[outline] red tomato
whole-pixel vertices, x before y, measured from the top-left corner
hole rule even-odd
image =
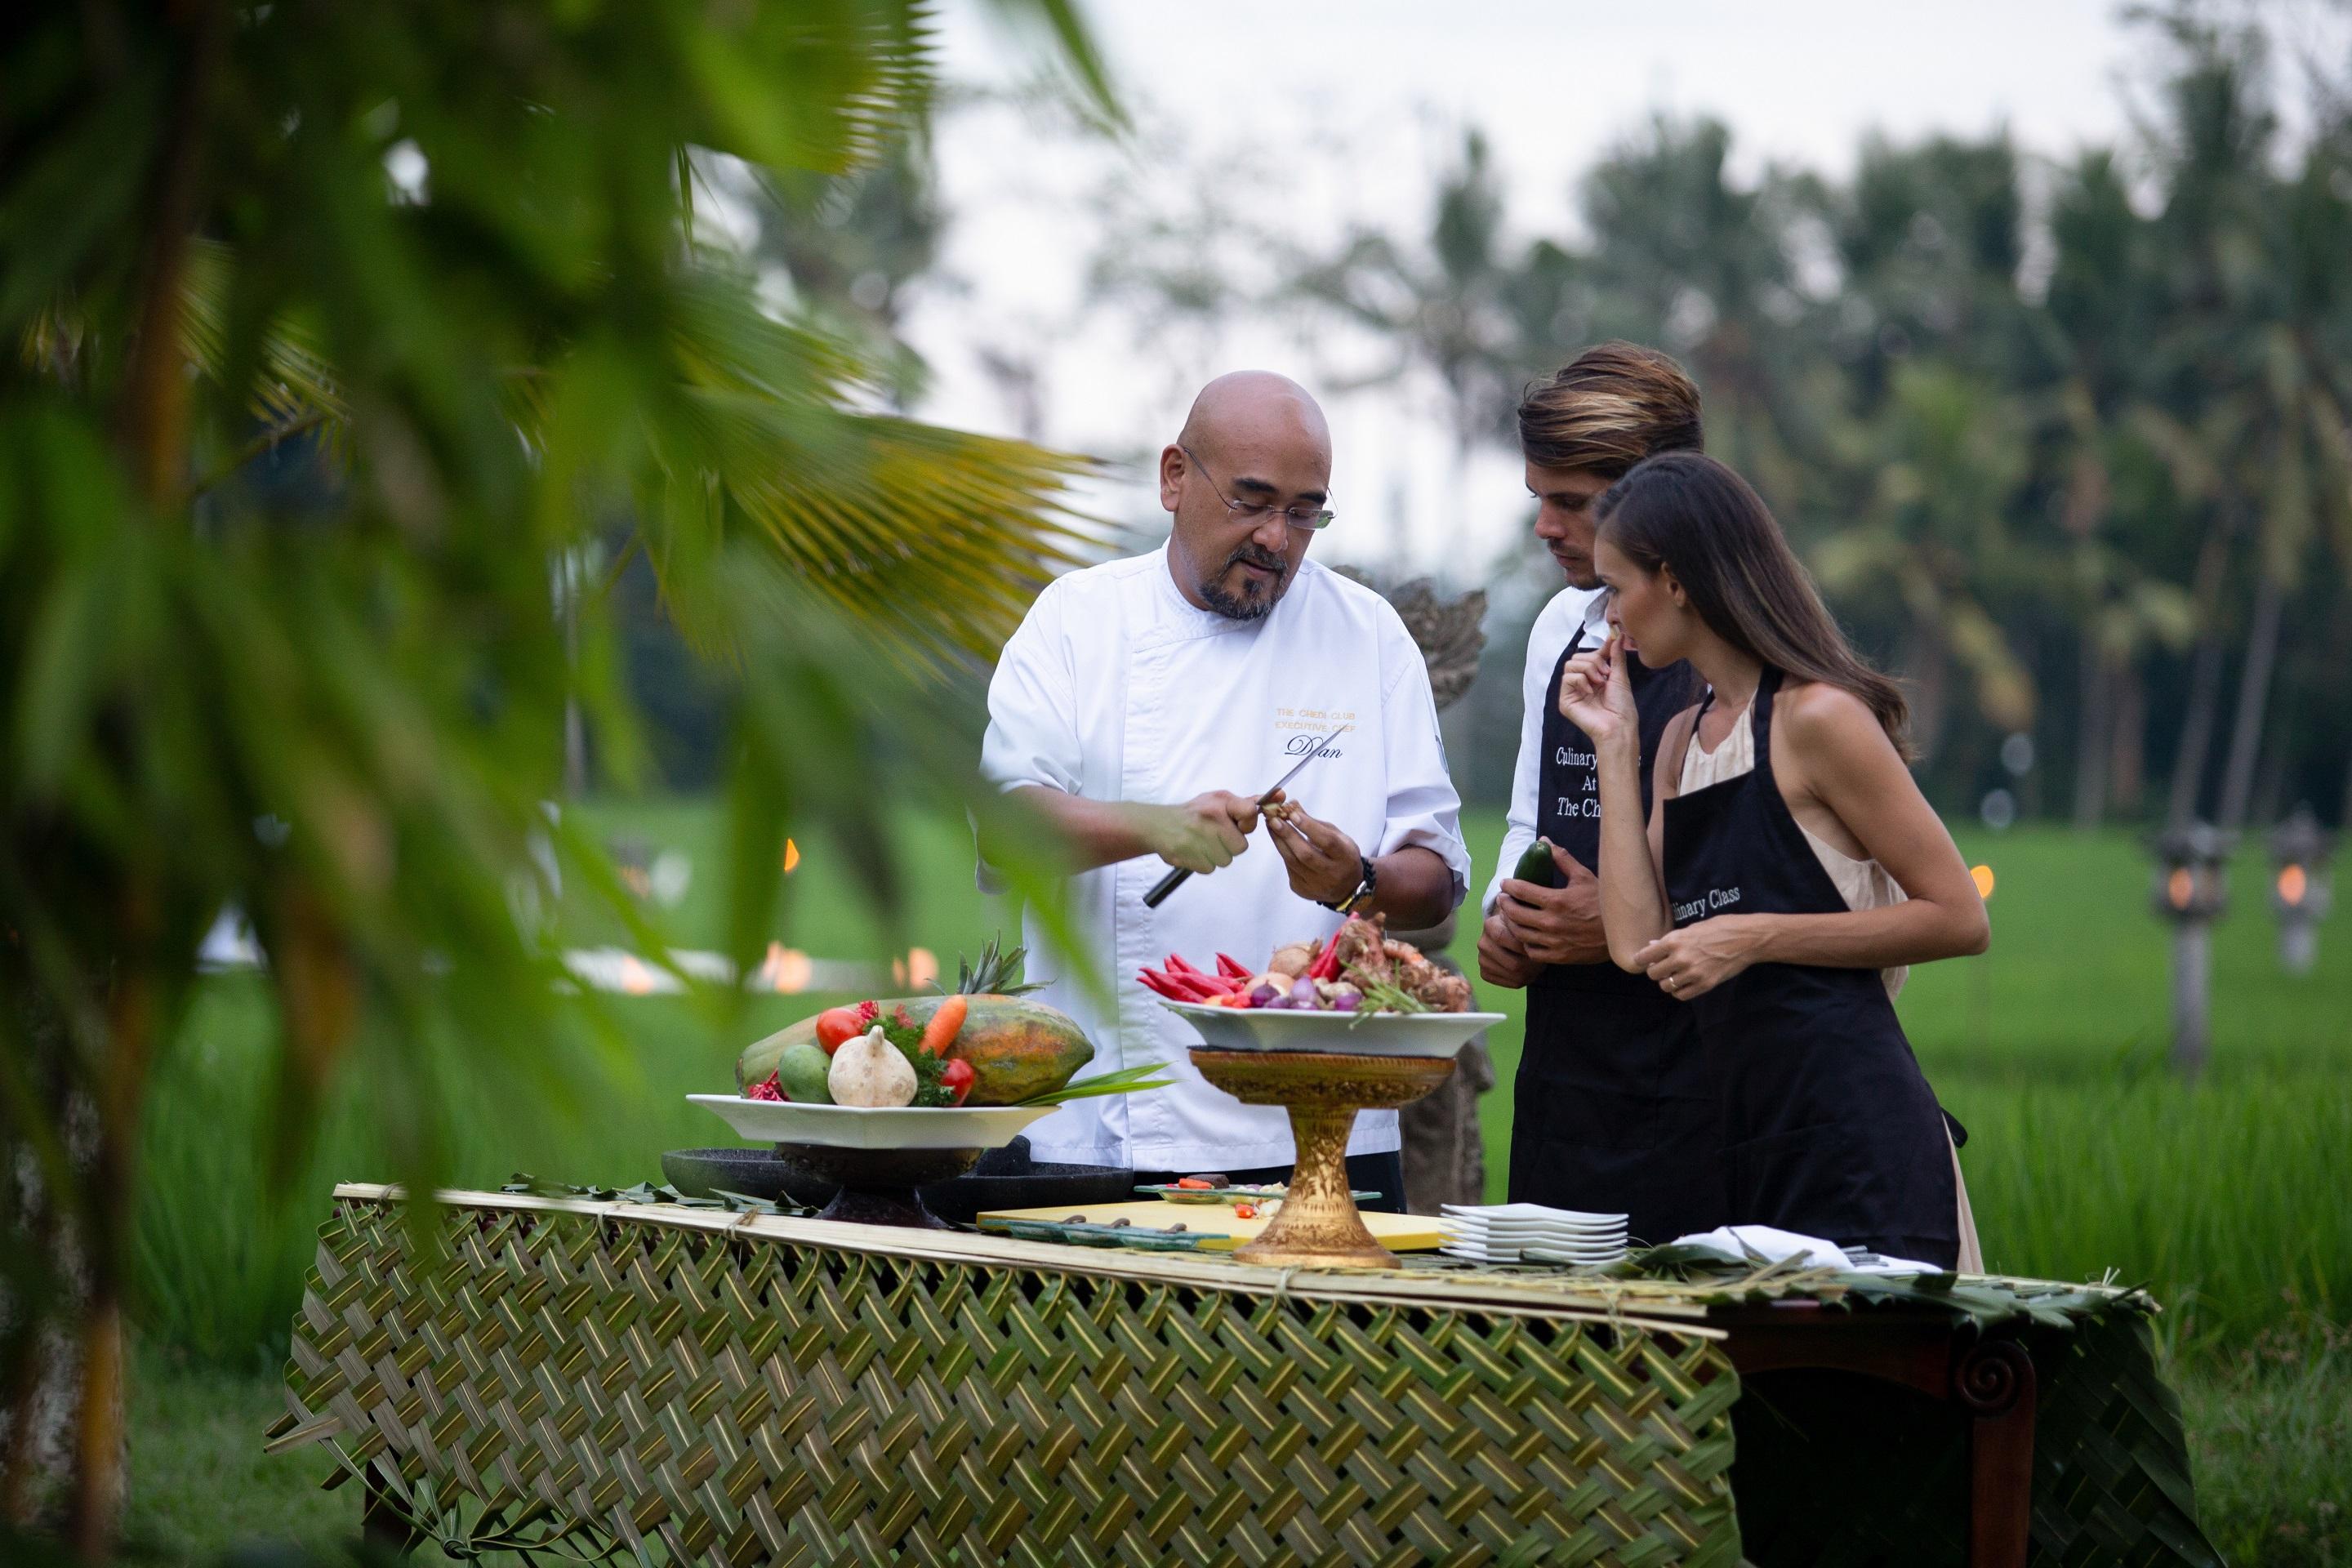
[[[826,1010],[818,1016],[815,1027],[817,1041],[828,1055],[835,1054],[843,1044],[863,1033],[856,1010],[853,1008],[840,1007]]]
[[[955,1104],[961,1105],[970,1093],[976,1079],[975,1069],[970,1061],[961,1058],[950,1058],[942,1065],[940,1080],[941,1087],[953,1094]]]

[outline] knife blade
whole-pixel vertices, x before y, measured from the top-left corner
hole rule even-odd
[[[1257,803],[1262,808],[1320,754],[1324,747],[1352,726],[1344,723],[1312,744],[1300,758],[1278,781],[1257,798]],[[1172,869],[1148,891],[1143,900],[1145,907],[1155,909],[1194,873],[1188,869],[1178,868]]]

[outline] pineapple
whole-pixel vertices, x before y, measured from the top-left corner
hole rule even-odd
[[[992,937],[985,943],[976,965],[959,953],[960,980],[955,992],[968,995],[1018,996],[1042,988],[1041,984],[1014,982],[1025,955],[1025,948],[1017,946],[1007,952],[1001,952],[1001,938]]]

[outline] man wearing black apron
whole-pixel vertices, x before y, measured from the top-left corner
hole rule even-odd
[[[1526,1037],[1516,1085],[1509,1199],[1597,1212],[1625,1212],[1632,1236],[1657,1244],[1723,1223],[1718,1116],[1690,1007],[1671,998],[1644,974],[1627,973],[1604,954],[1598,963],[1546,964],[1528,984]],[[1542,837],[1586,869],[1599,865],[1599,797],[1594,745],[1553,703],[1545,713],[1539,818]],[[1645,782],[1667,725],[1693,699],[1696,679],[1685,663],[1654,672],[1627,653],[1628,671],[1640,710]],[[1581,627],[1555,667],[1551,686],[1592,634]]]
[[[1530,640],[1525,690],[1528,706],[1510,822],[1480,944],[1481,974],[1490,984],[1528,990],[1525,1040],[1516,1079],[1508,1197],[1583,1211],[1627,1213],[1632,1236],[1654,1244],[1724,1223],[1718,1110],[1705,1072],[1693,1014],[1647,979],[1612,963],[1601,928],[1596,879],[1600,823],[1594,746],[1559,710],[1555,698],[1565,662],[1606,635],[1593,561],[1591,500],[1643,457],[1701,445],[1698,394],[1678,365],[1654,351],[1612,342],[1588,351],[1549,380],[1531,387],[1518,413],[1529,488],[1539,502],[1536,528],[1571,584],[1545,610]],[[1628,657],[1642,718],[1644,786],[1666,724],[1696,698],[1696,680],[1685,664],[1653,672]],[[1558,889],[1516,880],[1517,858],[1539,835],[1569,859]]]

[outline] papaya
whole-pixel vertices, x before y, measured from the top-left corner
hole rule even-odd
[[[966,1104],[1008,1105],[1064,1086],[1094,1057],[1094,1049],[1074,1019],[1058,1010],[1024,997],[997,994],[970,995],[968,1016],[947,1056],[971,1063],[976,1077]],[[739,1056],[735,1069],[739,1089],[769,1077],[785,1051],[798,1044],[815,1042],[815,1016],[811,1016],[750,1045]],[[915,1026],[925,1025],[945,998],[935,995],[877,999],[885,1016],[902,1005]]]

